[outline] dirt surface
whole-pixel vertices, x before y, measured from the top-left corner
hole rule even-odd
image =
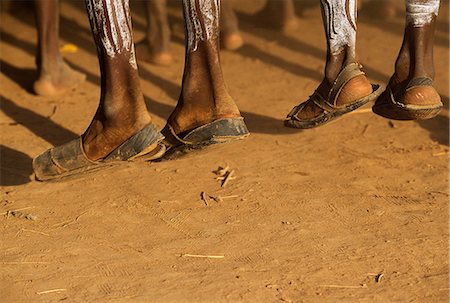
[[[229,89],[242,111],[252,135],[244,141],[218,147],[180,160],[158,163],[129,163],[57,182],[41,183],[33,180],[31,160],[46,149],[74,138],[84,131],[95,111],[99,96],[99,70],[87,18],[80,3],[68,0],[62,3],[61,45],[72,43],[78,47],[77,52],[64,54],[69,63],[88,75],[88,80],[72,93],[56,98],[36,97],[30,90],[35,74],[34,58],[36,39],[33,15],[29,8],[18,8],[1,14],[1,111],[0,302],[387,302],[449,302],[448,253],[449,58],[448,3],[444,4],[438,19],[435,48],[436,84],[446,107],[436,119],[420,122],[399,122],[386,120],[370,113],[370,105],[324,127],[298,132],[283,127],[283,119],[293,106],[309,96],[320,80],[324,64],[325,44],[318,6],[306,7],[300,18],[301,30],[284,35],[256,26],[251,15],[261,7],[262,1],[236,3],[246,44],[239,52],[222,52],[223,69]],[[183,62],[183,27],[180,8],[172,7],[174,64],[168,68],[139,63],[147,105],[160,128],[173,108],[179,93]],[[372,81],[384,84],[388,81],[402,38],[403,20],[401,16],[385,21],[362,16],[359,21],[358,49],[361,61]],[[235,170],[235,178],[222,189],[214,172],[220,165]],[[142,39],[145,20],[138,3],[134,3],[135,38]],[[201,198],[202,191],[208,196],[230,197],[218,202],[211,199],[206,204]]]

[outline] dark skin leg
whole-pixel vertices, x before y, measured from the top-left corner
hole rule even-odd
[[[415,27],[411,24],[406,24],[403,42],[395,64],[395,71],[393,76],[391,77],[390,84],[394,91],[406,84],[412,79],[422,77],[426,77],[434,79],[435,74],[433,56],[433,48],[435,27],[436,17],[434,16],[431,22],[420,27]],[[440,97],[434,88],[424,86],[415,88],[405,93],[402,100],[397,100],[404,103],[420,105],[440,103]],[[422,2],[426,4],[427,0]]]
[[[140,85],[139,77],[132,49],[133,42],[131,34],[131,18],[126,18],[130,29],[125,34],[132,43],[126,43],[119,33],[114,43],[112,36],[111,23],[106,22],[107,10],[107,3],[111,4],[113,0],[86,0],[87,7],[93,33],[97,48],[101,73],[101,96],[97,111],[89,127],[82,136],[84,151],[89,159],[96,160],[103,158],[133,135],[150,123],[151,119],[146,107]],[[121,0],[117,10],[125,11],[129,0]],[[93,14],[91,8],[96,6],[103,11],[103,15]],[[119,18],[113,13],[113,22],[116,26],[116,31],[118,31]],[[104,21],[107,25],[103,26]],[[129,16],[129,9],[127,15]]]
[[[295,9],[293,0],[268,0],[263,10],[259,13],[261,21],[265,24],[270,24],[271,27],[278,29],[284,32],[288,32],[293,30],[298,29],[299,24],[295,13]]]
[[[240,117],[240,113],[234,101],[228,93],[223,77],[220,63],[219,50],[219,28],[218,23],[212,27],[211,38],[200,40],[196,47],[192,46],[186,45],[186,55],[185,68],[183,76],[182,91],[175,109],[169,118],[168,122],[177,134],[184,132],[221,118],[230,117]],[[198,5],[196,5],[198,19],[204,28],[205,22],[205,18],[200,12]],[[186,22],[192,22],[194,16],[190,13],[185,13],[185,18]],[[183,0],[184,5],[190,0]]]
[[[221,27],[222,37],[222,44],[225,49],[232,50],[237,50],[242,46],[244,42],[239,30],[238,21],[237,17],[232,7],[230,0],[221,0],[221,19],[222,23]]]
[[[160,65],[169,65],[172,61],[172,56],[170,52],[170,36],[171,34],[168,19],[166,0],[149,0],[144,3],[146,9],[147,19],[147,30],[145,39],[136,45],[136,48],[138,59]]]
[[[57,0],[36,0],[36,15],[38,34],[38,50],[36,58],[36,62],[38,71],[38,78],[34,84],[34,90],[38,95],[47,96],[51,96],[64,93],[74,88],[85,79],[85,75],[70,68],[64,61],[59,51],[58,41],[59,37],[59,12]]]
[[[316,90],[323,96],[327,96],[334,82],[341,71],[348,65],[352,63],[357,63],[355,47],[355,41],[351,41],[339,51],[333,51],[331,44],[330,37],[327,36],[327,54],[324,74],[324,78]],[[337,99],[336,104],[340,106],[347,104],[364,97],[372,93],[372,86],[364,75],[360,75],[350,80],[343,88]],[[300,118],[305,119],[313,118],[324,112],[323,110],[311,102],[308,102],[306,107],[296,115]],[[322,13],[325,29],[326,29],[328,25],[323,6],[322,8]],[[346,12],[353,8],[346,7]]]
[[[112,36],[110,23],[103,31],[102,25],[105,18],[94,15],[89,7],[99,2],[104,10],[109,0],[86,0],[92,28],[98,51],[101,73],[101,95],[98,109],[90,125],[82,137],[84,150],[89,159],[96,160],[103,158],[129,138],[150,123],[151,119],[147,111],[140,85],[137,67],[133,63],[134,55],[131,47],[122,47],[126,44],[119,35],[117,43],[114,43],[120,47],[113,48],[114,52],[108,51],[110,47],[103,41],[110,40]],[[177,106],[168,121],[177,134],[223,117],[239,117],[240,113],[236,105],[226,90],[219,61],[218,26],[213,26],[214,38],[199,42],[195,51],[187,47],[186,56],[186,61],[181,93]],[[128,0],[121,0],[121,8],[126,11]],[[192,16],[188,14],[185,22],[191,22]],[[200,15],[199,19],[204,26],[204,18]],[[131,20],[128,20],[129,28],[131,33]],[[115,18],[114,25],[119,23]],[[131,45],[133,43],[130,32]]]

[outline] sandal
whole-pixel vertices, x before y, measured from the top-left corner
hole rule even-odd
[[[193,129],[179,134],[175,133],[171,125],[167,124],[161,132],[165,137],[162,144],[165,144],[167,151],[162,159],[166,160],[178,158],[188,154],[194,151],[200,150],[211,145],[233,141],[242,139],[250,135],[242,117],[237,118],[222,118],[212,122]]]
[[[69,176],[115,164],[124,161],[131,161],[138,158],[144,160],[152,160],[161,157],[165,151],[165,146],[160,143],[164,138],[153,124],[150,124],[132,136],[103,159],[95,161],[89,160],[84,151],[81,137],[73,140],[65,144],[48,150],[33,160],[33,167],[35,174],[35,178],[40,181],[45,181]]]
[[[339,95],[346,84],[352,79],[365,73],[361,70],[362,66],[357,63],[353,63],[346,66],[339,74],[333,84],[331,89],[326,98],[320,94],[317,90],[310,97],[307,101],[300,104],[292,109],[284,122],[284,125],[292,128],[305,129],[317,127],[325,124],[364,105],[370,101],[375,99],[380,95],[381,91],[380,86],[372,83],[372,93],[351,103],[340,106],[336,104]],[[309,102],[313,102],[318,107],[322,109],[323,113],[313,118],[307,119],[301,119],[298,115],[305,107]]]
[[[406,84],[406,86],[401,86],[395,91],[393,90],[391,85],[389,84],[384,92],[379,97],[372,108],[374,113],[389,119],[400,120],[405,120],[428,119],[435,117],[439,114],[443,106],[439,95],[432,85],[433,84],[433,80],[427,77],[419,77],[413,79]],[[434,101],[424,105],[408,104],[405,101],[405,97],[408,92],[419,87],[427,87],[432,88],[430,99],[435,99]]]

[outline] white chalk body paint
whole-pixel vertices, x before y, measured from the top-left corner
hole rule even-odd
[[[183,0],[183,3],[185,12],[188,48],[189,51],[194,52],[197,50],[199,41],[204,41],[213,39],[217,37],[219,29],[220,1],[218,0],[198,0],[198,8],[195,0]],[[203,20],[204,27],[203,29],[199,17]],[[198,12],[200,12],[200,17],[198,13]]]
[[[439,10],[440,0],[429,0],[425,2],[416,0],[406,0],[406,23],[411,24],[415,27],[421,27],[432,22],[434,16],[435,18],[438,14]]]
[[[356,21],[357,17],[356,0],[321,0],[325,19],[326,32],[331,54],[339,54],[346,46],[350,46],[350,49],[354,51],[356,42]],[[348,15],[346,8],[346,3],[347,1],[349,6]]]
[[[123,6],[121,0],[107,0],[104,7],[102,0],[86,0],[86,5],[93,29],[94,34],[98,36],[107,56],[114,58],[118,54],[120,54],[125,51],[130,53],[129,63],[133,68],[137,69],[137,65],[136,61],[131,29],[131,17],[129,13],[129,5],[127,0]]]

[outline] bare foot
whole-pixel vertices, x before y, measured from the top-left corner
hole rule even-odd
[[[240,33],[231,33],[227,34],[223,34],[223,38],[222,42],[223,46],[225,49],[233,51],[238,49],[242,47],[244,43],[243,39]]]
[[[281,23],[280,28],[281,32],[286,33],[292,32],[298,29],[300,25],[298,20],[297,17],[293,17],[293,18],[286,19]]]
[[[171,53],[167,51],[153,52],[151,51],[149,46],[148,45],[146,40],[143,40],[136,44],[136,55],[138,59],[138,60],[142,60],[146,62],[151,63],[162,66],[168,66],[172,63],[173,59]]]
[[[55,70],[51,72],[47,72],[41,71],[39,79],[34,82],[33,89],[36,94],[47,97],[59,95],[64,93],[70,91],[75,88],[85,80],[86,75],[73,69],[63,61],[59,65]]]
[[[284,33],[288,33],[299,28],[299,22],[294,11],[294,7],[286,6],[286,3],[274,1],[269,1],[266,5],[261,11],[257,13],[256,18],[257,22],[262,26],[267,27],[278,30]]]

